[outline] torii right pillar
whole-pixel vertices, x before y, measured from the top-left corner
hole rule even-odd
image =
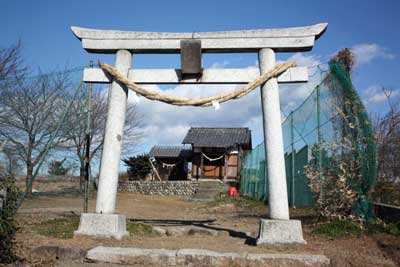
[[[267,243],[305,243],[302,232],[301,220],[289,220],[289,213],[286,177],[284,153],[279,94],[278,83],[276,78],[271,79],[261,86],[261,95],[263,122],[266,165],[266,171],[268,179],[268,191],[269,219],[261,219],[257,241],[257,245]],[[259,61],[260,73],[266,73],[275,66],[275,54],[273,50],[269,48],[264,48],[259,51]]]

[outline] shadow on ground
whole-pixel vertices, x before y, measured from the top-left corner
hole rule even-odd
[[[216,221],[215,219],[209,220],[173,220],[151,219],[144,220],[138,219],[129,219],[130,222],[143,223],[155,226],[194,226],[206,229],[208,229],[222,232],[223,231],[228,233],[230,237],[243,239],[245,242],[245,244],[255,246],[256,244],[256,239],[250,236],[243,232],[238,231],[226,228],[211,225]]]

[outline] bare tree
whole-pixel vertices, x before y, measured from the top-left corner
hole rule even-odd
[[[377,182],[373,194],[375,201],[388,204],[396,205],[400,205],[400,107],[398,102],[393,101],[394,97],[393,90],[385,88],[381,88],[386,97],[389,108],[388,112],[383,115],[379,114],[374,116],[375,118],[373,121],[377,146],[377,159],[378,163]]]
[[[51,150],[65,139],[62,137],[57,137],[50,145],[50,140],[55,131],[62,114],[65,107],[61,104],[60,99],[62,99],[66,90],[69,86],[69,78],[67,74],[59,74],[57,75],[41,75],[34,79],[19,79],[10,84],[1,88],[0,93],[0,140],[6,140],[8,150],[13,152],[26,166],[26,182],[28,191],[31,192],[31,183],[34,168],[46,154],[46,149]]]
[[[375,116],[374,124],[376,140],[377,140],[378,164],[378,179],[382,181],[391,182],[399,182],[400,176],[400,108],[398,103],[393,103],[392,94],[393,96],[393,90],[385,88],[381,88],[386,97],[389,108],[389,111],[384,115],[379,115]]]
[[[0,80],[3,80],[7,78],[17,77],[23,74],[27,69],[21,58],[21,42],[19,41],[14,45],[13,45],[8,48],[6,48],[0,49]]]
[[[68,127],[68,131],[65,131],[65,138],[69,140],[68,142],[63,144],[63,146],[72,149],[78,158],[80,165],[80,176],[81,184],[83,183],[85,172],[85,161],[86,141],[85,137],[87,124],[87,110],[85,98],[87,96],[81,96],[79,100],[75,101],[67,123]],[[91,130],[90,141],[91,139],[90,154],[90,160],[99,156],[103,146],[105,128],[107,116],[107,91],[99,89],[95,89],[92,97]],[[140,141],[141,137],[139,129],[141,124],[141,117],[137,111],[136,105],[128,103],[127,107],[124,131],[124,136],[123,153],[129,153],[135,150]]]

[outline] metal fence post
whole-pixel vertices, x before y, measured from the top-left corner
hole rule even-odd
[[[290,126],[291,144],[291,176],[292,182],[291,180],[292,191],[291,189],[292,197],[292,208],[296,208],[295,201],[295,158],[294,139],[294,120],[293,111],[292,111],[289,116],[290,116],[290,122],[291,128]]]
[[[321,185],[321,200],[325,199],[324,198],[324,178],[322,174],[322,135],[320,117],[320,89],[319,84],[316,88],[316,102],[317,122],[317,145],[318,149],[317,154],[318,152],[317,160],[319,177]]]

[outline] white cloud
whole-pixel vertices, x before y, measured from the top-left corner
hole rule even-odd
[[[370,62],[375,59],[381,58],[382,59],[394,59],[395,55],[389,52],[384,48],[380,46],[377,44],[360,44],[353,46],[351,49],[354,54],[355,54],[356,60],[356,66],[358,66],[369,63]]]
[[[381,86],[373,85],[368,88],[364,91],[363,98],[364,102],[368,105],[379,105],[385,103],[387,100],[387,95],[391,95],[390,96],[392,100],[397,98],[400,97],[400,90],[384,91],[383,90]]]
[[[297,64],[299,66],[314,67],[321,64],[321,62],[316,55],[304,55],[301,53],[295,53],[295,54],[288,58],[287,61],[295,61]]]

